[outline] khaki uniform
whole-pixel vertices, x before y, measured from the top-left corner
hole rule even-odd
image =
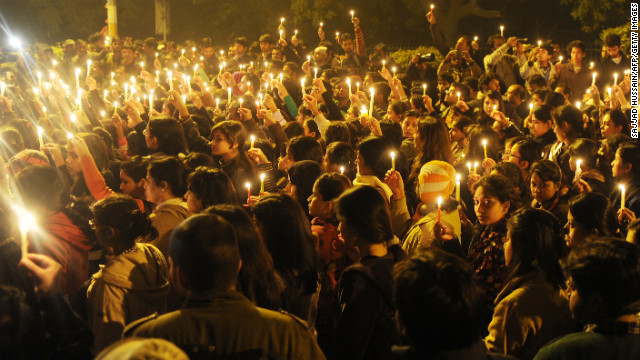
[[[253,358],[288,359],[326,359],[304,321],[286,312],[277,312],[257,307],[241,294],[232,290],[228,290],[195,296],[191,295],[182,309],[160,316],[155,315],[133,323],[125,329],[124,336],[149,337],[163,338],[172,342],[190,354],[206,351],[216,355],[251,354]]]

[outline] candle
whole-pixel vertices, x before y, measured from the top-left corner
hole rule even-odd
[[[247,183],[246,181],[245,186],[247,189],[248,196],[247,201],[248,204],[251,204],[251,185],[248,181]]]
[[[456,92],[457,100],[460,101],[461,92],[460,94],[460,92]]]
[[[431,4],[430,7],[430,8],[432,12],[434,8],[434,4]]]
[[[426,95],[427,84],[423,84],[423,96],[427,96]]]
[[[117,114],[118,102],[114,102],[114,111],[113,115],[116,115]]]
[[[340,166],[340,174],[343,175],[344,175],[345,168],[344,166]]]
[[[318,78],[317,77],[318,69],[316,66],[314,69],[314,79]]]
[[[181,51],[181,55],[184,56],[185,52],[185,51],[184,47]]]
[[[87,77],[90,76],[90,71],[92,63],[91,59],[87,60],[87,70],[86,75]]]
[[[66,135],[68,139],[72,139],[73,138],[73,134],[71,132],[67,132]]]
[[[258,113],[260,110],[260,101],[258,100],[256,100],[256,109]]]
[[[474,174],[477,174],[477,168],[479,164],[477,161],[475,163],[474,161],[473,168]]]
[[[103,100],[105,101],[107,100],[108,90],[103,90]]]
[[[173,90],[172,73],[172,71],[169,71],[167,72],[169,84],[170,90]]]
[[[254,149],[255,140],[255,136],[253,135],[251,135],[250,138],[251,141],[250,146],[250,150]]]
[[[441,211],[442,197],[438,197],[437,202],[438,209],[437,216],[438,223],[442,222],[441,221]]]
[[[541,47],[542,43],[541,39],[540,41],[539,39],[538,41],[537,44],[538,42],[538,47]]]
[[[382,69],[385,69],[386,65],[386,60],[382,60]]]
[[[583,160],[580,159],[576,160],[576,168],[574,178],[574,182],[579,180],[582,171],[581,166],[582,161]]]
[[[529,104],[529,110],[530,114],[532,110],[534,106],[534,105],[531,101]]]
[[[228,102],[227,106],[229,107],[231,105],[232,91],[231,87],[228,87],[227,92],[228,90]]]
[[[323,24],[324,26],[323,22],[320,22],[320,28],[323,28]]]
[[[472,164],[471,162],[467,162],[468,172],[469,170],[469,175],[473,174],[472,173]]]
[[[0,96],[4,96],[6,88],[6,83],[2,82],[0,82]]]
[[[590,86],[594,86],[596,82],[596,78],[597,74],[598,73],[594,72],[592,74],[592,85]]]
[[[220,100],[219,98],[216,98],[215,102],[216,100],[216,108],[219,108],[219,104]]]
[[[280,73],[279,76],[280,82],[282,85],[283,81],[283,73]]]
[[[363,116],[367,116],[368,112],[368,111],[365,105],[363,105],[360,111],[360,115]]]
[[[21,248],[22,258],[26,257],[28,250],[28,233],[33,227],[34,219],[33,215],[22,209],[18,211],[19,222],[19,226],[21,234]]]
[[[486,139],[482,139],[482,141],[484,152],[484,157],[485,159],[488,158],[487,153],[487,141]]]
[[[625,199],[626,189],[624,185],[623,184],[619,184],[619,188],[621,193],[621,209],[625,208]]]
[[[612,85],[616,86],[617,84],[618,77],[618,73],[614,73],[613,75],[614,77],[614,84]]]
[[[607,88],[607,91],[609,99],[609,107],[611,108],[613,107],[612,90],[611,88]]]
[[[242,109],[243,109],[243,99],[241,98],[238,100],[239,104],[239,108]]]
[[[459,203],[461,199],[460,198],[460,184],[461,178],[460,174],[456,174],[456,193],[455,197],[457,202]]]
[[[579,101],[577,101],[576,104],[576,108],[580,110],[581,106],[581,102]]]
[[[474,41],[477,41],[478,40],[478,36],[474,36]]]
[[[280,38],[281,40],[283,37],[283,30],[281,29],[279,30]]]
[[[153,111],[154,95],[154,90],[152,89],[150,90],[149,101],[149,114],[151,114],[152,109]]]
[[[504,31],[504,27],[502,24],[500,27],[501,36],[503,37],[504,36],[503,31]]]
[[[393,151],[391,151],[390,156],[391,156],[392,164],[391,170],[394,171],[395,171],[395,159],[396,153]]]
[[[44,131],[42,127],[38,126],[37,129],[38,138],[40,149],[42,149],[44,145],[44,138],[43,140]]]
[[[298,31],[296,28],[294,31],[294,36],[297,36],[298,32]]]
[[[593,69],[595,64],[594,63],[592,60],[590,63],[589,69]]]
[[[347,78],[346,83],[347,81],[348,89],[349,97],[351,97],[352,93],[351,82],[349,78]]]
[[[392,71],[394,79],[396,76],[396,70],[397,70],[395,66],[393,68],[392,66]]]
[[[562,63],[563,59],[563,56],[559,56],[558,59],[559,59],[559,63]]]
[[[360,88],[360,83],[358,82],[356,82],[356,88],[357,86],[356,93],[359,93],[360,91],[359,86]]]
[[[283,16],[280,20],[280,24],[282,25],[285,20],[285,19]]]
[[[373,116],[374,104],[375,89],[372,86],[370,89],[371,98],[370,101],[369,113]]]
[[[76,68],[75,70],[76,80],[76,88],[79,89],[80,87],[79,79],[79,75],[81,71],[80,68]]]
[[[265,175],[263,172],[260,176],[261,183],[260,188],[260,194],[264,193],[265,190],[264,185],[265,179]]]
[[[355,10],[351,10],[350,12],[351,18],[351,20],[353,20],[355,12],[353,11]]]

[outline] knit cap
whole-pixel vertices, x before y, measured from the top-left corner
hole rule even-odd
[[[455,180],[456,174],[453,166],[446,162],[434,160],[429,162],[422,166],[418,179],[419,181],[418,194],[422,202],[426,204],[436,203],[438,197],[442,197],[443,200],[447,199],[453,192],[455,188]]]

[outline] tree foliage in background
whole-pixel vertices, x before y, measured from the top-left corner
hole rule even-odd
[[[612,28],[608,28],[602,31],[600,35],[600,38],[603,43],[606,36],[611,33],[616,34],[621,37],[621,49],[625,54],[629,54],[630,50],[631,43],[630,34],[631,29],[630,27],[630,23]]]
[[[571,7],[571,14],[573,18],[579,20],[584,31],[591,32],[599,30],[605,27],[617,26],[629,21],[627,16],[629,9],[629,0],[562,0],[561,3]]]

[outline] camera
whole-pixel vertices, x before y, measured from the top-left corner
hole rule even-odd
[[[435,55],[432,53],[428,53],[428,54],[420,56],[418,62],[418,63],[422,63],[431,61],[435,61]]]

